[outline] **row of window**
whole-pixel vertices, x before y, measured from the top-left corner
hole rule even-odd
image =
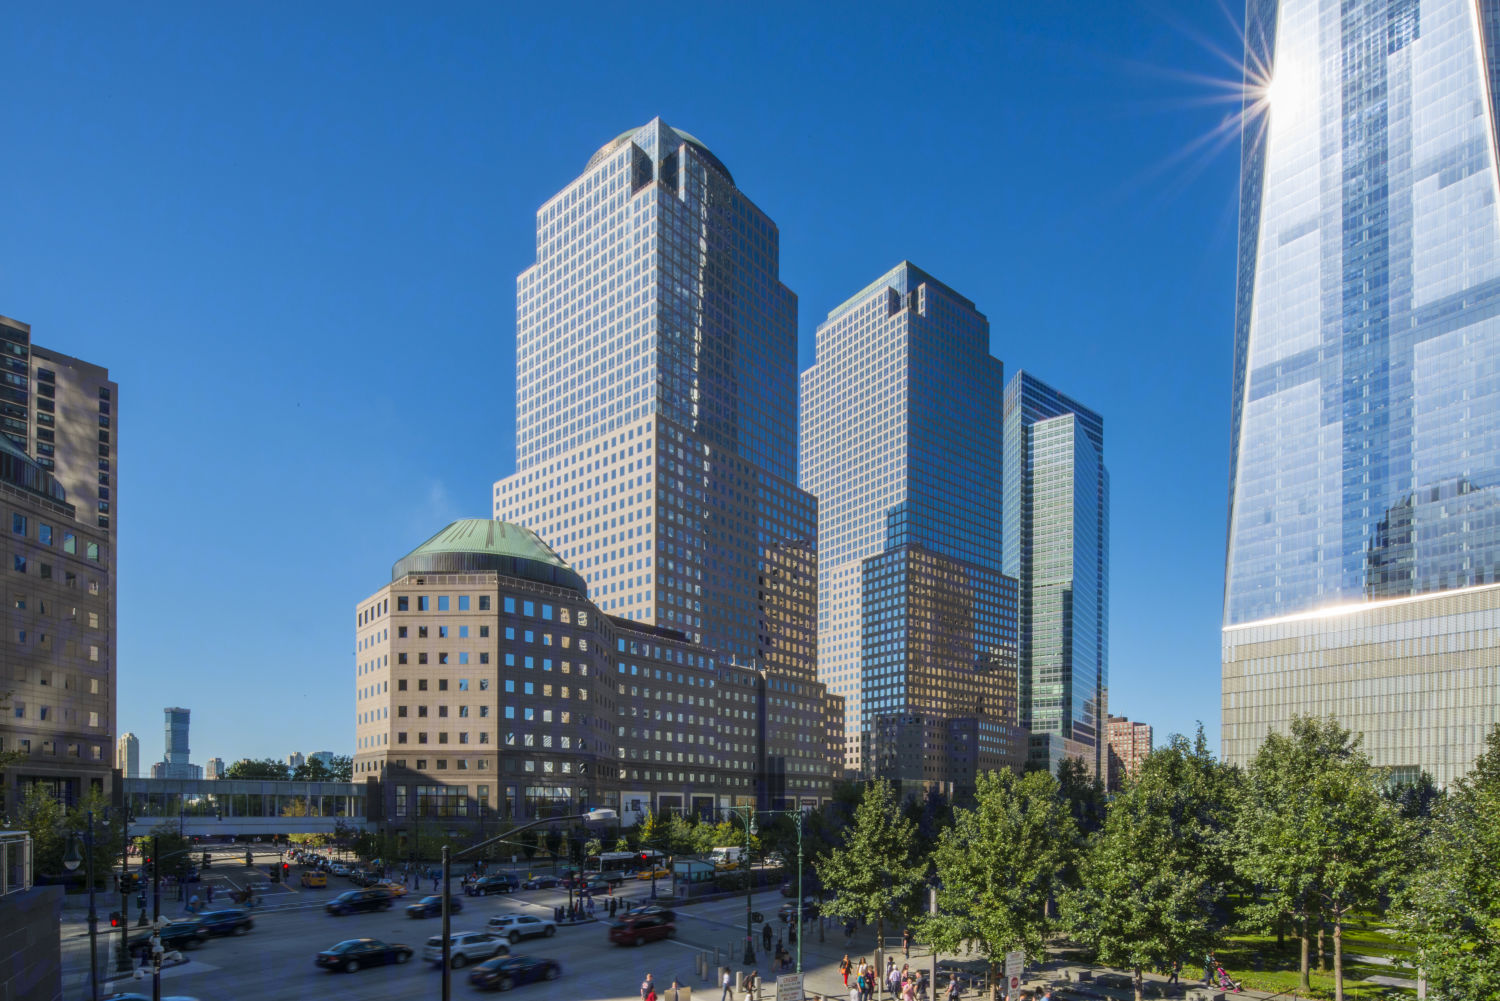
[[[30,518],[24,514],[13,512],[12,519],[12,531],[15,536],[29,537]],[[36,541],[43,545],[50,546],[54,545],[54,526],[43,522],[37,522]],[[78,551],[77,537],[73,532],[62,531],[62,552],[75,556]],[[97,542],[85,542],[84,553],[88,560],[98,563],[101,558],[101,549]]]

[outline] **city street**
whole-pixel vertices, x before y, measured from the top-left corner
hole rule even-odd
[[[426,939],[439,933],[439,918],[411,919],[404,914],[405,905],[432,891],[430,882],[398,899],[390,911],[334,917],[324,912],[324,903],[352,885],[342,877],[330,877],[327,890],[297,888],[300,867],[292,866],[292,887],[273,886],[264,893],[265,904],[254,910],[255,929],[241,937],[217,938],[185,954],[187,963],[163,971],[163,995],[187,995],[207,1001],[258,1001],[319,997],[329,1001],[428,998],[438,993],[437,967],[415,958],[409,965],[368,968],[353,974],[329,973],[313,966],[314,953],[346,938],[371,937],[421,950]],[[716,950],[739,971],[746,907],[742,896],[676,908],[676,939],[630,949],[609,944],[605,920],[560,927],[554,938],[522,941],[512,948],[512,955],[537,955],[559,961],[563,977],[552,985],[523,985],[514,990],[522,996],[622,1001],[638,998],[638,985],[649,970],[663,987],[676,977],[705,997],[709,987],[695,971],[698,952]],[[464,910],[452,918],[453,931],[480,930],[491,915],[518,912],[550,917],[554,906],[567,904],[567,891],[541,890],[463,900]],[[822,947],[813,922],[803,943],[808,991],[834,992],[842,983],[835,966],[844,951],[842,930],[829,927]],[[65,1000],[88,998],[87,927],[71,904],[63,925]],[[240,853],[220,852],[207,876],[243,885],[247,873]],[[785,899],[774,889],[757,893],[753,904],[780,932],[786,929],[775,917]],[[101,996],[118,989],[150,992],[150,980],[126,979],[107,982]],[[757,951],[765,996],[774,995],[774,972],[769,955]],[[456,999],[482,994],[467,983],[468,969],[454,970],[453,989]],[[636,902],[650,895],[648,882],[628,880],[618,893]],[[162,914],[173,918],[184,913],[183,905],[163,891]],[[101,933],[100,962],[103,977],[113,976],[109,946]],[[99,903],[102,917],[119,905],[116,897]],[[657,888],[666,903],[671,881],[660,880]],[[267,852],[256,855],[258,867],[270,863],[273,857]],[[455,879],[454,896],[462,896]],[[229,906],[226,898],[213,907]]]

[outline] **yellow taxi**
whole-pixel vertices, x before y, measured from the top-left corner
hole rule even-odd
[[[727,860],[714,863],[715,871],[724,872],[737,870],[739,866],[737,861],[733,860]]]
[[[671,875],[670,870],[663,868],[648,868],[640,871],[636,874],[636,878],[640,880],[646,880],[666,878]]]
[[[407,892],[407,888],[405,884],[400,882],[382,882],[374,884],[374,888],[379,888],[389,891],[392,895],[397,897],[404,896]]]
[[[314,888],[327,888],[327,875],[322,872],[304,870],[300,876],[300,882],[303,887]]]

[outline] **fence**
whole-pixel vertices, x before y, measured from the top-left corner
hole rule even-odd
[[[0,831],[0,898],[8,894],[27,891],[32,888],[32,842],[28,832],[22,831]]]

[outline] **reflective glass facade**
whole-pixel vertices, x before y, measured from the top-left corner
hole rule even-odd
[[[1022,370],[1009,381],[1004,395],[1004,430],[1007,461],[1004,478],[1005,522],[1004,571],[1019,580],[1019,649],[1022,723],[1035,735],[1046,734],[1066,748],[1066,756],[1077,756],[1078,749],[1096,770],[1103,764],[1101,731],[1108,704],[1108,617],[1109,475],[1103,460],[1103,420],[1097,413]],[[1049,759],[1058,752],[1048,744],[1039,756]]]
[[[1285,0],[1250,4],[1249,79],[1270,68],[1269,101],[1251,107],[1246,120],[1232,429],[1231,507],[1224,620],[1231,625],[1362,600],[1444,590],[1500,580],[1500,219],[1497,215],[1492,66],[1479,28],[1496,26],[1496,3],[1470,0],[1398,0],[1357,3],[1335,0]]]
[[[819,499],[818,632],[820,678],[845,699],[845,763],[862,770],[874,719],[882,714],[945,711],[949,708],[924,688],[942,676],[971,676],[976,664],[975,642],[987,652],[1004,629],[998,622],[967,629],[964,651],[949,650],[935,660],[893,622],[908,612],[914,580],[886,581],[902,562],[929,553],[966,578],[965,587],[996,592],[967,601],[965,614],[1004,603],[998,589],[1001,557],[1001,445],[999,401],[1003,386],[1003,364],[988,353],[988,323],[972,302],[905,261],[831,312],[817,331],[815,364],[802,375],[802,486]],[[885,553],[896,563],[867,563]]]
[[[1294,713],[1333,713],[1362,733],[1375,763],[1410,770],[1427,768],[1445,782],[1462,772],[1452,747],[1472,761],[1470,728],[1496,716],[1497,691],[1486,654],[1473,643],[1474,625],[1446,612],[1448,595],[1487,595],[1500,577],[1500,240],[1495,131],[1500,4],[1493,0],[1253,0],[1247,7],[1246,83],[1231,434],[1230,506],[1224,610],[1224,748],[1230,761],[1246,762],[1268,729],[1284,729]]]

